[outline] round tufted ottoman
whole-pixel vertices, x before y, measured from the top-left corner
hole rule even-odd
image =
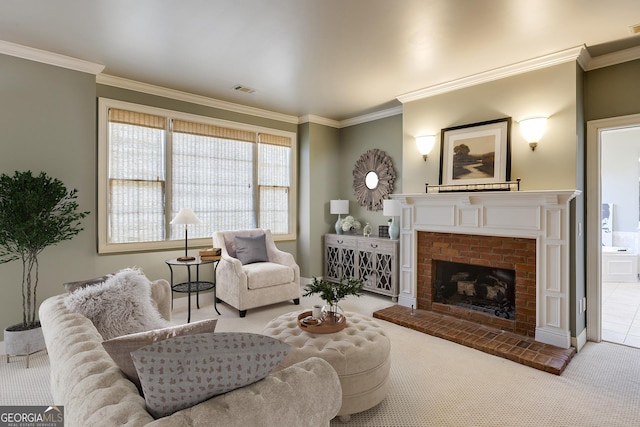
[[[371,318],[355,313],[345,313],[347,318],[347,327],[340,332],[329,334],[314,334],[301,330],[297,323],[299,312],[292,312],[280,316],[270,321],[264,328],[263,333],[287,343],[292,347],[280,366],[286,367],[311,357],[319,357],[330,363],[338,374],[342,388],[342,405],[338,414],[342,421],[347,421],[351,415],[371,408],[381,402],[386,396],[388,389],[388,379],[390,368],[390,341],[384,330]]]

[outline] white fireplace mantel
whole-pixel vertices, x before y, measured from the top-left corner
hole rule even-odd
[[[400,201],[402,207],[400,221],[401,233],[400,240],[400,286],[398,304],[409,307],[416,306],[417,276],[416,272],[417,258],[417,232],[422,231],[528,238],[536,239],[536,324],[535,339],[540,342],[569,349],[571,340],[569,323],[570,295],[569,283],[570,273],[570,227],[569,202],[581,192],[577,190],[549,190],[545,191],[477,192],[421,194],[395,194],[390,196]]]

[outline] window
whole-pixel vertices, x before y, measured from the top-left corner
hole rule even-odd
[[[99,115],[99,253],[105,253],[181,247],[184,237],[184,226],[169,223],[182,207],[191,207],[202,223],[188,226],[190,246],[209,246],[213,231],[259,227],[270,229],[277,240],[295,238],[295,134],[281,131],[234,123],[100,98]]]

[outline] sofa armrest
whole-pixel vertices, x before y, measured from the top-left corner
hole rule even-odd
[[[169,321],[171,320],[171,293],[172,291],[169,282],[163,279],[159,279],[151,282],[151,298],[156,307],[163,318]]]
[[[329,421],[337,415],[342,403],[342,390],[337,373],[329,363],[319,358],[310,358],[277,372],[272,373],[264,379],[252,384],[213,398],[194,406],[156,420],[148,425],[156,427],[177,427],[218,425],[231,426],[292,426],[325,427],[329,425]]]

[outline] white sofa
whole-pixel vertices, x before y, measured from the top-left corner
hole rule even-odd
[[[295,304],[299,304],[301,296],[299,267],[291,254],[280,250],[276,247],[270,230],[256,229],[245,230],[223,231],[213,233],[213,246],[221,249],[221,258],[216,270],[216,297],[239,310],[240,317],[244,317],[248,309],[259,307],[290,300]],[[268,262],[259,262],[243,265],[236,255],[235,236],[248,237],[253,237],[265,234],[266,251],[268,258]]]
[[[263,380],[218,396],[163,418],[155,419],[147,412],[144,398],[140,396],[136,387],[122,372],[102,346],[103,338],[89,319],[80,314],[69,311],[64,304],[64,294],[46,299],[41,305],[39,314],[50,360],[51,372],[51,389],[55,405],[64,405],[65,426],[70,427],[110,427],[118,425],[137,426],[165,426],[169,427],[222,425],[229,426],[285,425],[290,426],[327,426],[340,409],[341,389],[336,371],[324,360],[313,358],[268,375]],[[170,315],[170,288],[167,281],[159,280],[152,283],[152,296],[161,314],[168,319]]]

